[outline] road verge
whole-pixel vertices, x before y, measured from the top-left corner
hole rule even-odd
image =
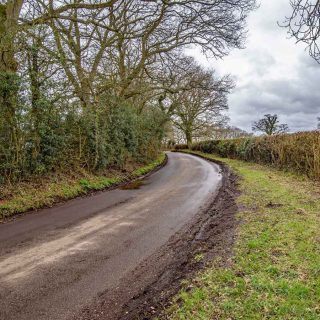
[[[52,206],[80,196],[88,196],[94,193],[113,189],[132,182],[137,179],[142,179],[164,166],[167,161],[166,153],[162,153],[157,159],[149,164],[137,167],[130,172],[123,172],[115,171],[105,175],[96,175],[87,173],[81,176],[56,177],[56,179],[47,181],[41,184],[36,184],[26,183],[18,189],[7,199],[5,198],[0,201],[0,222],[5,222],[22,214],[26,214],[36,210]]]
[[[320,240],[319,236],[320,220],[320,184],[302,176],[281,171],[266,166],[235,160],[223,158],[210,154],[185,151],[213,161],[222,161],[240,176],[239,183],[241,195],[237,200],[239,211],[237,216],[238,228],[233,258],[225,265],[220,265],[219,260],[213,259],[211,266],[189,281],[189,287],[183,288],[177,296],[172,300],[172,304],[160,318],[176,320],[181,319],[293,319],[306,319],[311,320],[320,318],[320,268]]]

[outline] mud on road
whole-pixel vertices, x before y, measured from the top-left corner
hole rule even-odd
[[[166,319],[163,310],[170,305],[172,297],[180,291],[182,280],[192,278],[200,270],[206,267],[214,259],[219,258],[219,263],[226,265],[232,254],[237,222],[235,215],[237,211],[236,198],[239,193],[237,187],[237,176],[228,169],[223,163],[219,163],[223,172],[222,186],[214,198],[209,201],[197,215],[154,254],[146,259],[133,271],[123,278],[115,289],[103,291],[94,302],[83,309],[80,313],[75,315],[71,320],[95,320],[100,319],[109,320],[134,320],[151,319],[155,317]],[[201,254],[202,260],[195,259],[196,254]]]

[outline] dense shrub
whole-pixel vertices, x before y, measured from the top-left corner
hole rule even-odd
[[[176,144],[174,147],[175,150],[179,150],[188,149],[188,145],[186,144]]]
[[[320,179],[320,131],[314,131],[312,132],[303,132],[292,134],[287,134],[239,139],[221,140],[207,141],[196,143],[191,146],[191,150],[207,153],[214,153],[221,156],[271,165],[278,168],[305,174],[313,178]]]
[[[134,163],[146,163],[156,158],[160,149],[163,136],[163,113],[157,108],[145,107],[142,113],[136,106],[118,98],[114,99],[107,97],[101,104],[94,109],[83,110],[77,105],[64,106],[64,112],[44,100],[36,115],[36,117],[30,106],[24,105],[19,115],[19,120],[23,125],[18,123],[14,126],[5,119],[5,109],[0,106],[0,185],[26,179],[31,179],[35,176],[41,176],[56,172],[71,172],[75,170],[102,171],[111,167],[121,169]],[[11,137],[19,137],[15,140],[8,138],[8,127],[12,129]]]

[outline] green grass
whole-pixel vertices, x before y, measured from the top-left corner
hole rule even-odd
[[[92,191],[105,189],[131,179],[137,178],[146,174],[151,171],[164,162],[166,154],[162,153],[159,158],[147,165],[142,166],[132,172],[125,174],[117,172],[110,173],[110,176],[102,176],[96,175],[86,172],[80,177],[60,176],[53,179],[45,180],[38,183],[23,183],[14,187],[14,191],[10,192],[10,196],[7,200],[6,198],[0,202],[0,220],[7,217],[30,210],[51,206],[60,201],[74,198],[81,195],[84,195]]]
[[[320,319],[320,189],[318,184],[300,176],[290,174],[260,165],[222,158],[207,154],[200,155],[225,162],[240,175],[240,188],[242,193],[238,200],[240,210],[238,217],[242,222],[238,228],[234,256],[231,263],[226,267],[222,267],[213,261],[211,267],[200,274],[193,281],[198,285],[189,292],[181,291],[174,301],[173,307],[168,310],[169,319],[211,319],[231,320],[246,319],[284,319],[313,320]]]
[[[139,168],[133,171],[132,175],[136,177],[142,176],[153,170],[156,167],[162,164],[165,160],[165,155],[166,154],[162,153],[159,158],[155,161],[145,166]]]

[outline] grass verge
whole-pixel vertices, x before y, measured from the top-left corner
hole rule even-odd
[[[190,152],[210,159],[222,161],[231,167],[240,177],[240,185],[241,195],[238,199],[239,212],[238,217],[241,222],[238,228],[235,248],[232,260],[227,266],[221,267],[217,261],[212,261],[212,266],[200,274],[192,282],[192,290],[182,290],[174,300],[172,306],[167,312],[167,318],[172,319],[204,320],[221,319],[235,320],[242,319],[286,319],[313,320],[320,319],[320,188],[318,184],[303,177],[276,170],[268,167],[236,160],[232,160],[198,152]]]
[[[87,194],[93,191],[108,189],[117,185],[137,178],[145,175],[164,163],[166,158],[163,152],[159,158],[145,166],[139,167],[128,173],[112,172],[107,175],[96,175],[86,172],[80,175],[72,176],[61,175],[39,181],[38,183],[23,183],[18,186],[14,186],[13,190],[10,190],[8,198],[4,197],[0,202],[0,220],[21,213],[31,210],[38,209],[45,207],[49,207],[58,202],[74,198],[78,196]]]

